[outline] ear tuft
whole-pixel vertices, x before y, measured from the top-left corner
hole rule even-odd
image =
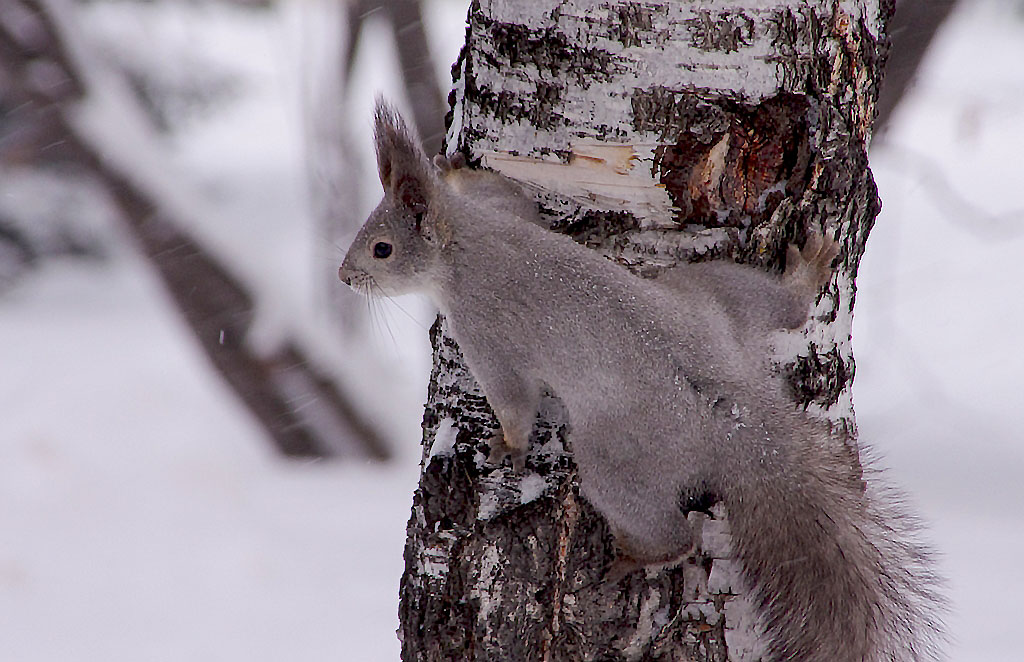
[[[409,175],[423,180],[424,185],[430,174],[429,162],[416,137],[406,124],[404,120],[394,107],[387,103],[382,97],[378,97],[375,112],[374,136],[380,179],[385,190],[392,189],[397,182],[396,173],[402,172],[401,180],[407,179]]]
[[[435,185],[436,174],[416,138],[397,111],[382,99],[378,97],[375,115],[375,140],[380,178],[386,194],[390,194],[402,207],[416,218],[416,230],[420,231],[420,221],[426,214]]]
[[[397,136],[407,132],[403,119],[382,97],[377,97],[374,119],[374,137],[379,174],[382,185],[387,190],[390,186],[392,167],[392,155]]]

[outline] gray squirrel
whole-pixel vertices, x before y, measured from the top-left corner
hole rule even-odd
[[[871,662],[933,659],[938,635],[936,585],[926,549],[916,541],[914,520],[904,513],[897,497],[857,461],[855,451],[798,408],[770,367],[767,340],[772,331],[802,327],[818,290],[828,281],[838,248],[833,240],[811,232],[802,250],[790,245],[782,277],[722,261],[674,267],[653,279],[644,279],[565,236],[540,227],[534,206],[512,182],[494,173],[465,169],[464,157],[439,157],[432,164],[395,111],[378,102],[375,131],[378,168],[385,195],[357,235],[338,272],[341,280],[355,289],[389,296],[417,292],[428,295],[441,311],[500,424],[488,460],[497,464],[510,456],[514,469],[522,469],[542,390],[551,389],[565,404],[581,491],[609,523],[619,557],[609,574],[613,581],[632,570],[676,562],[696,544],[686,515],[721,501],[726,511],[735,554],[760,614],[772,661]]]

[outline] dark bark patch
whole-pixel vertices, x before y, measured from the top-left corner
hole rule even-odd
[[[795,398],[800,405],[805,407],[812,403],[828,408],[835,404],[841,395],[852,383],[853,375],[853,366],[844,361],[837,346],[824,353],[819,353],[812,343],[809,356],[800,356],[787,375]]]
[[[691,134],[695,139],[704,144],[711,144],[715,136],[728,129],[730,122],[729,114],[717,105],[695,94],[673,90],[661,86],[647,89],[636,89],[631,97],[632,125],[635,131],[656,133],[663,142],[675,139],[684,132]]]
[[[825,89],[828,83],[827,69],[817,58],[808,58],[805,54],[815,52],[823,36],[821,24],[810,7],[795,10],[786,8],[773,12],[767,22],[768,37],[772,45],[771,53],[767,59],[780,65],[779,70],[782,77],[783,89],[790,90],[805,90],[809,92]]]
[[[674,142],[656,147],[654,170],[673,201],[680,224],[697,224],[707,227],[747,227],[767,221],[784,198],[801,196],[805,187],[810,159],[810,104],[805,97],[788,94],[779,95],[754,106],[729,102],[722,103],[713,111],[705,110],[700,100],[667,98],[662,94],[661,101],[672,101],[672,107],[661,111],[660,116],[650,112],[644,114],[643,123],[654,126],[663,121],[667,131],[676,131]],[[651,103],[651,94],[645,94],[638,104],[646,109]]]
[[[741,12],[718,12],[714,14],[707,10],[701,10],[696,17],[686,20],[685,24],[689,32],[692,46],[696,49],[709,52],[733,52],[750,45],[753,39],[754,21]]]
[[[577,242],[583,244],[597,243],[610,237],[624,234],[639,228],[639,221],[631,213],[624,211],[604,211],[583,209],[580,214],[567,217],[560,218],[552,225],[551,229],[571,236]]]
[[[527,122],[539,129],[550,130],[557,130],[565,125],[565,118],[554,109],[559,106],[562,88],[558,85],[538,81],[534,95],[526,102],[523,95],[507,91],[497,91],[485,86],[474,89],[476,103],[480,110],[504,121],[514,120]]]
[[[653,30],[654,26],[654,16],[656,11],[664,11],[664,7],[656,7],[640,4],[628,3],[615,6],[610,10],[612,17],[609,27],[610,36],[627,47],[635,47],[653,42],[657,35]]]
[[[586,46],[572,40],[555,25],[550,25],[540,28],[532,28],[524,25],[490,20],[471,10],[471,18],[478,20],[489,36],[489,41],[494,51],[494,61],[504,69],[522,70],[531,65],[541,72],[540,78],[547,80],[568,80],[585,87],[595,80],[605,81],[610,79],[614,71],[614,56],[606,50]]]

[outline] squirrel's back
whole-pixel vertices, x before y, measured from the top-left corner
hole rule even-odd
[[[597,405],[598,394],[587,392],[589,385],[604,385],[626,398],[638,376],[671,381],[678,377],[709,385],[729,382],[734,389],[747,382],[751,361],[763,361],[763,355],[754,359],[733,332],[726,310],[698,291],[686,296],[667,290],[562,235],[489,209],[475,209],[469,219],[452,224],[453,245],[447,258],[451,271],[441,306],[470,362],[474,353],[504,355],[520,371],[541,379],[564,398]],[[602,355],[583,360],[574,352],[555,349],[568,346],[585,347]],[[523,333],[526,322],[530,332]]]

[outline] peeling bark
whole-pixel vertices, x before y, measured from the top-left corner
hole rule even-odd
[[[843,248],[836,273],[820,299],[807,328],[779,349],[778,364],[793,385],[794,402],[856,436],[850,390],[854,369],[849,339],[857,266],[880,203],[865,155],[886,47],[885,27],[891,3],[876,0],[762,1],[710,0],[702,3],[550,2],[511,3],[478,0],[471,6],[466,44],[457,64],[447,146],[520,181],[536,196],[550,225],[644,275],[683,260],[731,259],[778,271],[788,242],[801,243],[810,228],[836,235]],[[433,327],[434,364],[424,419],[423,471],[409,523],[400,607],[403,660],[754,660],[763,651],[754,617],[730,554],[725,513],[690,515],[702,543],[679,567],[634,574],[616,585],[600,581],[613,553],[606,524],[579,494],[565,419],[554,396],[546,400],[533,436],[526,475],[485,466],[487,435],[498,425],[441,320]],[[596,360],[596,348],[580,346],[580,360]]]

